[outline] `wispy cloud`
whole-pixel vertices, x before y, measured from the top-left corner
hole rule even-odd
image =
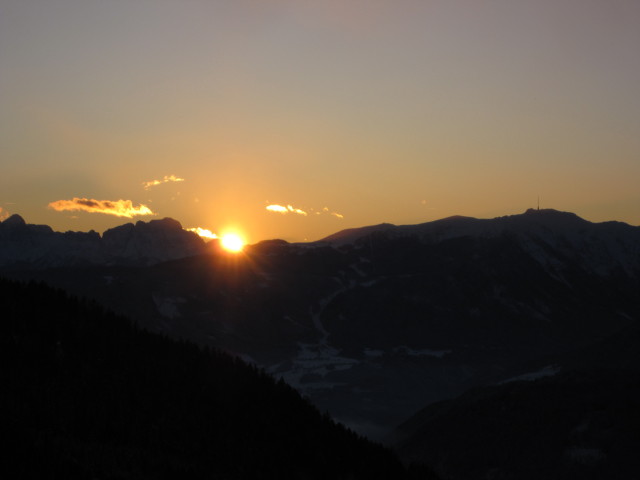
[[[265,207],[267,211],[283,214],[293,213],[305,216],[308,216],[307,212],[301,209],[296,208],[289,204],[285,206],[276,204],[272,204]],[[331,211],[328,207],[324,207],[320,210],[316,211],[312,208],[310,210],[312,214],[319,215],[327,214],[337,217],[335,218],[343,219],[344,215],[334,211]]]
[[[288,213],[288,209],[284,206],[278,205],[272,204],[274,205],[267,205],[266,210],[273,212],[281,213],[285,214]]]
[[[331,211],[328,207],[323,207],[322,212],[323,212],[336,217],[336,218],[343,219],[344,217],[345,216],[335,211]]]
[[[155,186],[165,183],[172,182],[181,182],[185,181],[185,179],[178,177],[174,175],[168,175],[170,176],[165,176],[160,180],[153,180],[145,182],[142,183],[143,186],[145,190],[147,190],[152,187]]]
[[[200,227],[195,227],[193,228],[189,228],[185,230],[190,231],[191,231],[197,234],[201,237],[211,239],[215,239],[219,237],[214,233],[207,229],[204,229]]]
[[[284,214],[290,213],[294,213],[300,215],[307,216],[307,212],[300,209],[296,208],[291,205],[283,206],[275,204],[266,206],[266,210],[273,212]]]
[[[115,201],[105,200],[99,200],[75,197],[71,200],[60,200],[49,203],[48,207],[58,211],[84,211],[92,213],[99,213],[123,217],[131,218],[135,216],[155,215],[146,205],[142,204],[134,206],[131,200],[119,200]]]

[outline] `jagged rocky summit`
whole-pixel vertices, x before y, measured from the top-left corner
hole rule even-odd
[[[94,265],[149,265],[203,253],[206,249],[206,243],[195,233],[184,230],[179,222],[170,218],[125,224],[108,230],[101,236],[96,231],[84,232],[55,232],[49,226],[28,224],[20,215],[13,215],[0,224],[0,267],[37,268]]]

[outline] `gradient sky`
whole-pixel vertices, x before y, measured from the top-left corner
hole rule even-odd
[[[252,242],[275,237],[294,241],[315,240],[341,229],[384,222],[403,224],[419,223],[458,214],[485,218],[523,212],[541,199],[541,206],[574,212],[591,221],[618,220],[640,225],[640,1],[636,0],[347,0],[0,0],[0,216],[19,212],[29,223],[45,223],[57,230],[103,230],[132,220],[101,212],[124,205],[155,214],[134,216],[133,221],[173,216],[186,227],[204,227],[218,233],[236,227]],[[55,210],[49,204],[73,206],[76,197],[91,211]]]

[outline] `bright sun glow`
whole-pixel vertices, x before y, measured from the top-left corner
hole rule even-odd
[[[224,249],[231,252],[240,252],[244,246],[244,242],[241,237],[236,234],[232,233],[228,233],[223,235],[221,239],[221,244]]]

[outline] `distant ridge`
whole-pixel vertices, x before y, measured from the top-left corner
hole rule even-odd
[[[419,235],[426,236],[433,234],[448,232],[453,235],[460,236],[470,235],[475,236],[493,236],[506,230],[517,230],[534,229],[542,227],[563,229],[580,225],[586,226],[607,225],[615,224],[631,226],[622,222],[611,222],[593,223],[583,219],[574,213],[561,211],[553,209],[536,209],[530,208],[523,213],[487,219],[480,219],[473,217],[457,215],[419,224],[409,225],[396,225],[388,223],[384,223],[377,225],[346,229],[326,237],[314,243],[326,243],[336,246],[346,245],[373,234],[387,234],[393,236]]]
[[[16,214],[0,223],[0,266],[33,267],[50,267],[79,265],[150,265],[164,261],[187,257],[205,252],[207,247],[204,241],[195,233],[184,230],[179,222],[170,218],[159,219],[146,222],[128,223],[108,230],[101,236],[96,231],[84,232],[55,232],[48,225],[39,225],[27,224],[23,218]]]
[[[29,224],[19,215],[15,214],[0,223],[0,267],[39,268],[64,266],[99,265],[149,265],[210,252],[210,247],[195,233],[184,230],[179,221],[169,218],[125,224],[105,231],[102,236],[96,232],[55,232],[50,226]],[[522,236],[542,238],[553,232],[567,232],[582,228],[602,234],[611,229],[640,232],[640,227],[634,227],[622,222],[611,221],[599,223],[590,222],[573,213],[549,209],[536,209],[530,208],[525,213],[486,219],[458,215],[414,225],[397,225],[386,223],[342,230],[315,242],[289,244],[279,240],[264,241],[255,246],[260,249],[293,246],[304,246],[308,247],[327,246],[338,248],[384,238],[396,238],[411,237],[427,243],[465,236],[491,238],[508,233]]]
[[[319,242],[334,243],[347,243],[355,238],[358,238],[371,233],[390,230],[398,228],[396,225],[388,223],[382,223],[377,225],[345,229],[330,235],[318,241]]]

